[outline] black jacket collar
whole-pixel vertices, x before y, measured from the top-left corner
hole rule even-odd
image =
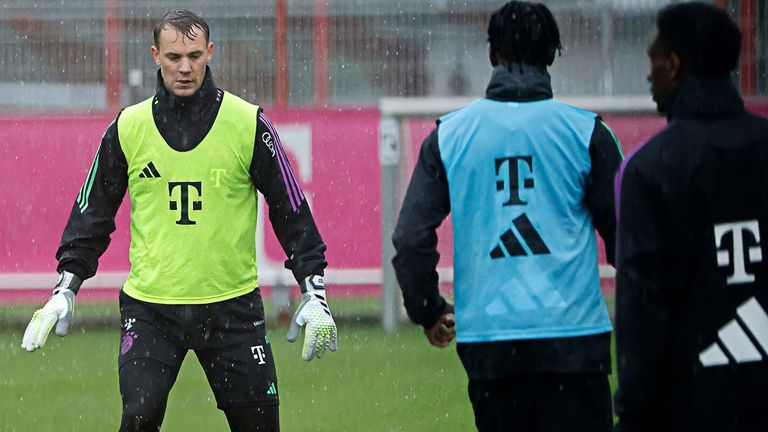
[[[672,93],[670,107],[667,113],[668,119],[681,117],[701,115],[705,116],[712,115],[719,115],[744,111],[744,103],[734,85],[729,77],[718,78],[714,77],[692,77],[681,81],[676,90]]]
[[[215,120],[222,101],[222,92],[216,88],[210,69],[206,67],[206,74],[200,89],[192,95],[187,97],[179,97],[174,95],[166,89],[161,76],[158,71],[155,100],[152,107],[155,124],[163,138],[170,147],[178,151],[187,151],[196,147],[204,138],[210,130]]]
[[[486,98],[494,100],[504,101],[527,102],[553,98],[551,78],[546,69],[542,69],[535,66],[524,64],[511,64],[509,65],[499,65],[494,68],[491,79],[486,90]]]
[[[157,73],[156,96],[156,101],[168,109],[193,109],[198,108],[216,94],[217,89],[211,73],[210,68],[206,65],[206,73],[201,87],[192,95],[183,97],[176,96],[166,89],[159,69]]]

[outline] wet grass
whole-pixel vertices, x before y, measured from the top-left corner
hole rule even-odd
[[[275,327],[272,314],[271,338],[277,364],[281,403],[280,414],[282,431],[465,431],[474,429],[471,407],[466,395],[466,376],[455,352],[455,345],[442,350],[429,346],[420,329],[404,322],[395,333],[386,333],[375,323],[380,313],[378,300],[337,299],[332,305],[340,327],[339,351],[317,361],[305,362],[300,359],[301,344],[288,344],[284,339],[286,327]],[[52,335],[43,351],[28,353],[19,348],[24,326],[37,305],[0,306],[0,431],[60,430],[117,430],[121,411],[116,369],[119,338],[119,312],[116,304],[78,304],[77,325],[66,339]],[[194,354],[189,353],[169,399],[163,431],[228,431],[223,413],[217,410],[211,390]],[[614,301],[611,296],[607,298],[611,311]],[[615,389],[615,377],[611,375],[611,385]]]
[[[418,329],[408,326],[391,335],[372,327],[341,328],[338,352],[308,363],[300,359],[301,346],[284,342],[284,328],[271,331],[279,379],[282,431],[464,431],[473,429],[472,413],[466,394],[466,377],[453,348],[438,350],[430,347]],[[117,430],[120,412],[116,365],[119,330],[81,329],[63,338],[52,336],[42,351],[28,353],[20,349],[21,329],[2,329],[0,333],[0,390],[0,431],[61,430]],[[205,377],[194,354],[188,354],[178,380],[171,393],[163,431],[228,431],[224,416],[217,408]]]

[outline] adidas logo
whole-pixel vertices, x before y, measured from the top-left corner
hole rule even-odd
[[[265,394],[270,395],[277,395],[276,387],[274,383],[273,382]]]
[[[768,357],[768,315],[756,299],[753,297],[737,308],[737,317],[726,324],[718,332],[718,341],[712,344],[699,354],[699,359],[704,367],[709,367],[725,365],[733,363],[743,363],[760,361]]]
[[[533,255],[549,254],[550,251],[526,215],[522,214],[513,220],[513,224],[523,241],[528,247]],[[490,253],[491,259],[500,259],[505,257],[505,250],[509,257],[529,255],[511,228],[509,229],[500,236],[501,245],[497,245]]]
[[[150,161],[144,168],[140,174],[139,173],[139,178],[160,178],[161,176],[154,165],[153,162]]]

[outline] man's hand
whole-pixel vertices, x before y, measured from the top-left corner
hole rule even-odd
[[[304,360],[309,361],[315,357],[320,358],[325,354],[326,350],[337,351],[337,329],[328,307],[325,295],[325,289],[322,277],[316,275],[305,278],[301,283],[302,297],[301,302],[293,317],[288,331],[287,340],[293,343],[298,337],[301,329],[306,323],[305,338],[302,353]]]
[[[68,272],[63,272],[60,276],[52,295],[43,308],[34,312],[33,316],[24,333],[21,347],[30,352],[43,347],[52,328],[56,325],[56,335],[64,337],[67,333],[74,314],[75,292],[79,287],[81,282],[78,277]]]
[[[456,335],[455,322],[454,307],[452,303],[446,303],[446,307],[443,313],[435,324],[428,329],[425,329],[425,335],[431,344],[436,347],[443,348],[449,345]]]

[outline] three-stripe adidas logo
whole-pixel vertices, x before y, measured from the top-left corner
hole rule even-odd
[[[712,344],[699,354],[699,359],[704,367],[727,365],[734,362],[739,363],[754,362],[768,359],[768,315],[757,300],[753,297],[737,308],[737,317],[726,324],[718,332],[718,341]]]
[[[275,395],[277,394],[276,387],[274,383],[271,383],[271,385],[267,391],[266,394],[269,395]]]
[[[526,214],[522,214],[513,220],[514,227],[518,232],[524,244],[526,244],[533,255],[549,254],[550,251],[539,234],[533,226]],[[509,229],[500,236],[501,245],[497,245],[490,253],[491,259],[500,259],[505,257],[504,250],[510,257],[529,255],[511,228]]]
[[[154,165],[152,161],[150,161],[144,168],[140,174],[139,173],[139,178],[160,178],[161,176],[160,174]]]

